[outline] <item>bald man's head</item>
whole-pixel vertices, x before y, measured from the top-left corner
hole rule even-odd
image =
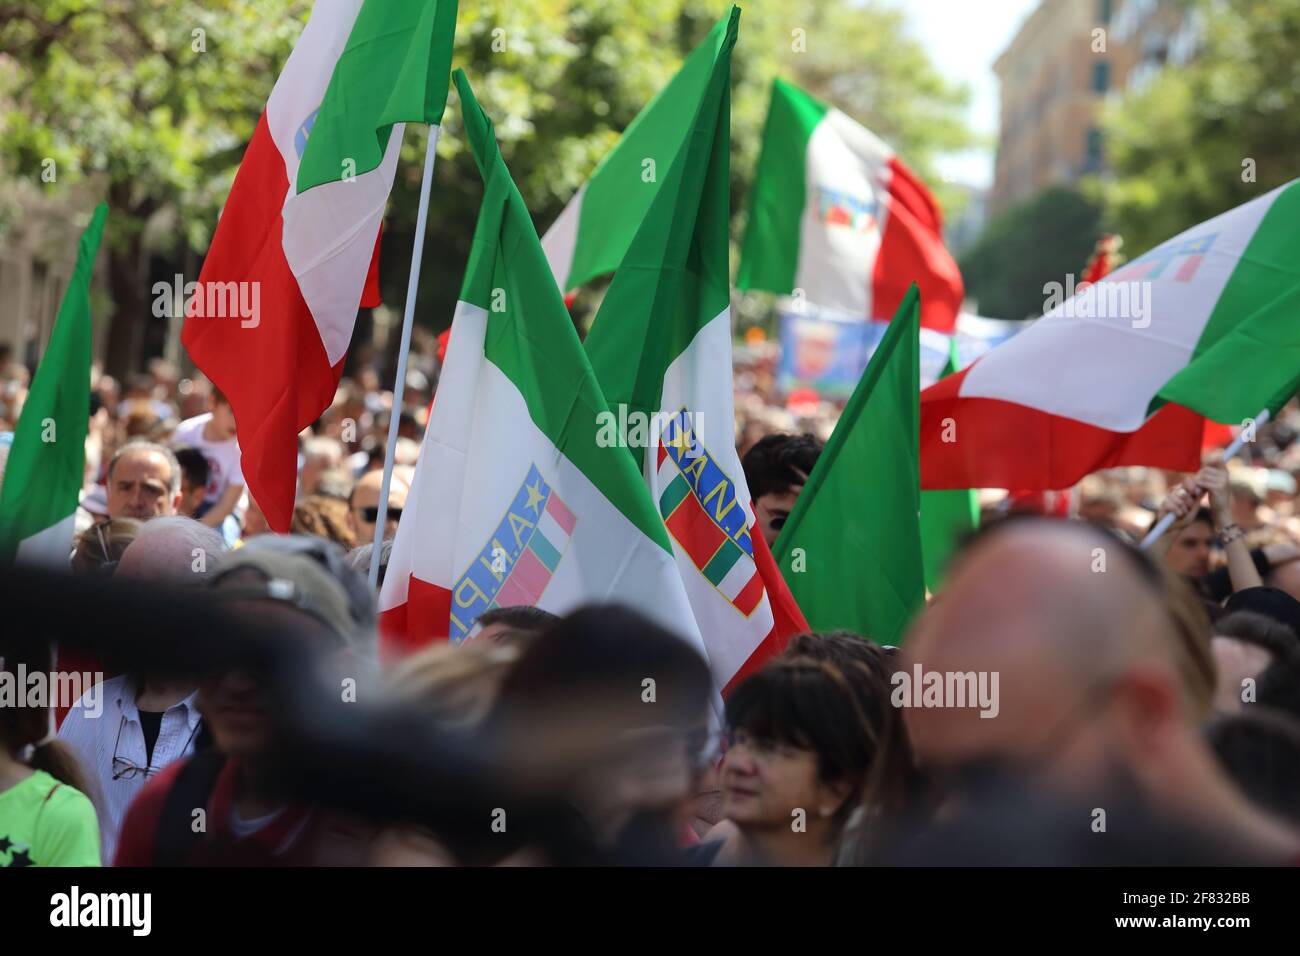
[[[118,578],[135,578],[165,585],[200,585],[215,572],[226,549],[225,542],[218,532],[191,518],[180,516],[167,516],[153,519],[144,525],[123,554],[115,573]]]
[[[997,672],[999,695],[996,717],[986,718],[976,708],[908,708],[904,716],[920,761],[936,767],[984,758],[1030,761],[1047,758],[1058,740],[1078,724],[1104,714],[1109,688],[1134,673],[1168,688],[1182,709],[1184,690],[1178,662],[1180,638],[1163,600],[1159,573],[1120,540],[1083,523],[1021,518],[990,530],[954,563],[945,590],[917,622],[904,646],[906,668],[940,673]]]

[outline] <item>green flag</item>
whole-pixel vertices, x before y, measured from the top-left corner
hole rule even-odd
[[[298,194],[324,183],[351,180],[379,167],[384,159],[394,124],[414,122],[439,125],[445,108],[458,6],[457,0],[366,0],[359,11],[315,118],[303,125],[309,129],[297,176]]]
[[[655,102],[676,118],[681,151],[664,157],[652,203],[639,218],[584,344],[599,383],[610,406],[626,405],[630,414],[676,413],[685,402],[710,405],[706,412],[723,420],[728,446],[734,445],[730,351],[731,337],[728,256],[731,52],[736,41],[740,11],[735,7],[714,30],[723,32],[705,81],[698,90],[673,84]],[[725,366],[703,364],[692,348],[706,343]],[[665,374],[676,364],[687,387],[665,389]],[[640,211],[609,202],[606,211],[613,218],[633,218]],[[639,466],[645,466],[644,455],[653,440],[628,443]],[[629,194],[638,191],[639,177],[628,176],[620,188]],[[720,332],[702,341],[701,332],[716,321]],[[707,402],[699,392],[713,391]]]
[[[91,321],[89,292],[92,273],[108,210],[106,203],[99,204],[81,238],[75,267],[18,423],[0,486],[0,560],[12,559],[66,566],[72,550],[73,523],[83,479],[90,403]]]
[[[908,291],[840,419],[772,550],[803,613],[814,630],[849,629],[883,644],[897,645],[913,614],[924,604],[925,590],[919,519],[919,295],[915,283]]]
[[[938,591],[953,551],[961,539],[979,526],[978,496],[974,489],[926,491],[921,492],[920,531],[921,535],[926,587],[931,593]],[[949,360],[939,377],[946,377],[959,370],[955,336],[950,341]]]
[[[633,120],[545,234],[542,243],[560,289],[574,289],[619,267],[663,186],[669,182],[669,167],[685,152],[706,163],[714,132],[700,106],[716,102],[719,66],[726,67],[729,77],[730,55],[736,39],[740,10],[734,7],[714,25],[702,42],[687,56],[676,74]],[[702,145],[689,143],[688,138],[703,135],[709,141]]]

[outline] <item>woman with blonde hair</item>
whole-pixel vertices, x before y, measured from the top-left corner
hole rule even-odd
[[[126,549],[134,540],[143,525],[136,519],[121,517],[101,520],[85,530],[76,539],[72,562],[74,572],[82,574],[98,574],[107,576],[112,574]]]
[[[471,731],[477,728],[493,705],[507,672],[519,658],[520,651],[518,645],[471,641],[457,647],[446,642],[432,645],[405,659],[393,669],[389,676],[389,685],[393,693],[400,698],[425,706],[437,725],[451,731]]]
[[[470,733],[478,728],[495,703],[505,676],[519,658],[519,645],[471,641],[459,646],[443,643],[432,645],[405,659],[389,674],[388,687],[397,698],[422,706],[436,725],[449,732]],[[404,824],[386,828],[377,836],[372,849],[371,863],[380,866],[456,866],[459,862],[452,851],[428,829],[414,824]]]

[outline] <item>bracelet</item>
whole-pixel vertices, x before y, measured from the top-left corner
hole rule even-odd
[[[1236,523],[1230,523],[1222,528],[1219,533],[1219,539],[1222,544],[1226,545],[1245,537],[1245,533]]]

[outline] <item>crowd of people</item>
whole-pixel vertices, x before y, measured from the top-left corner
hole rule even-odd
[[[0,671],[101,675],[77,700],[0,701],[0,865],[529,865],[603,863],[694,866],[932,864],[1295,864],[1300,858],[1300,430],[1292,408],[1226,466],[1212,447],[1196,475],[1127,468],[1090,476],[1067,494],[984,493],[981,527],[964,541],[898,648],[846,631],[804,633],[727,694],[719,720],[708,665],[679,637],[619,605],[585,606],[561,617],[527,606],[488,611],[463,646],[433,645],[395,661],[377,654],[377,598],[364,576],[375,537],[389,416],[400,416],[385,542],[396,532],[437,377],[437,361],[419,351],[400,409],[369,372],[343,381],[334,403],[300,439],[298,495],[290,535],[273,535],[243,483],[234,417],[221,393],[161,361],[127,383],[96,377],[68,602],[83,602],[84,629],[0,637]],[[761,534],[774,541],[823,450],[822,410],[769,409],[769,371],[757,366],[738,376],[738,440]],[[293,648],[288,671],[223,656],[209,613],[229,637],[246,629]],[[0,432],[11,430],[21,406],[25,370],[12,362],[0,370]],[[142,600],[190,622],[184,633],[129,623]],[[990,676],[996,702],[947,699],[954,678]],[[1172,528],[1146,552],[1136,543],[1166,512]]]

